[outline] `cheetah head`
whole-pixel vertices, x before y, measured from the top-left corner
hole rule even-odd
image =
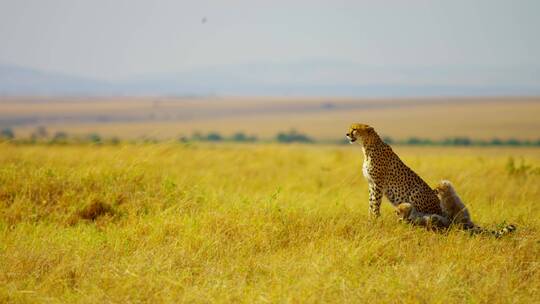
[[[375,130],[370,126],[365,124],[357,123],[353,123],[350,127],[346,135],[347,138],[351,144],[358,140],[370,135]]]
[[[405,220],[409,217],[411,212],[412,212],[413,206],[409,203],[401,203],[396,207],[395,211],[399,218]]]
[[[446,180],[442,180],[433,190],[436,195],[441,199],[448,196],[455,194],[455,191],[453,186],[450,182]]]

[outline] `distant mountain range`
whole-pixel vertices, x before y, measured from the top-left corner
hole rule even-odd
[[[115,90],[115,85],[101,81],[80,77],[49,72],[15,66],[5,65],[0,65],[0,95],[83,95],[106,94]]]
[[[455,96],[540,95],[540,68],[499,69],[491,68],[447,68],[419,67],[409,68],[369,67],[352,63],[330,62],[305,62],[289,64],[252,64],[221,66],[195,69],[174,74],[151,76],[124,81],[111,82],[9,65],[0,65],[0,95],[84,95],[88,96],[119,95],[175,95],[180,96],[195,95],[200,96],[219,95],[320,96],[383,97],[416,96]]]

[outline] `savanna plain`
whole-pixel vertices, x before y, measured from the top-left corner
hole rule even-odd
[[[278,132],[294,129],[318,141],[334,142],[344,138],[344,131],[353,121],[373,125],[380,134],[399,140],[415,137],[439,140],[449,137],[464,136],[477,140],[505,139],[540,140],[540,97],[501,97],[379,98],[342,98],[208,97],[46,97],[0,97],[0,127],[9,126],[18,137],[29,137],[37,127],[44,126],[52,136],[55,132],[64,132],[70,135],[98,134],[105,138],[116,137],[123,139],[149,138],[163,140],[189,136],[196,132],[204,133],[217,132],[224,136],[231,136],[238,131],[265,141],[273,139]]]
[[[172,141],[153,144],[129,144],[107,145],[73,144],[61,145],[0,143],[0,302],[13,303],[144,303],[177,302],[214,303],[226,302],[269,303],[540,303],[540,149],[528,147],[393,147],[403,160],[433,186],[442,178],[451,180],[467,204],[476,223],[494,229],[508,223],[517,224],[518,231],[499,239],[484,235],[472,236],[456,229],[445,232],[432,232],[398,222],[389,203],[383,200],[382,218],[372,219],[368,216],[367,185],[361,174],[362,153],[359,146],[285,145],[262,143],[241,144],[181,143]]]

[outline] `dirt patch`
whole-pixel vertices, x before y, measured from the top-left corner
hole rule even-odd
[[[99,218],[105,215],[114,215],[115,213],[113,208],[108,204],[98,199],[94,199],[91,203],[87,205],[81,210],[72,215],[68,221],[68,224],[75,225],[80,219],[84,220],[95,221]]]

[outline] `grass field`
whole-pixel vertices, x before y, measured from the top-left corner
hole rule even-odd
[[[61,146],[0,144],[0,302],[92,303],[227,302],[260,303],[290,302],[295,303],[374,303],[540,303],[540,150],[531,148],[394,148],[404,161],[432,185],[442,178],[451,180],[468,205],[475,222],[494,229],[505,221],[519,226],[516,233],[500,239],[483,236],[471,237],[462,232],[434,233],[397,222],[389,203],[383,201],[382,218],[371,220],[367,213],[367,186],[361,174],[362,155],[359,146],[333,147],[322,146],[173,144],[90,146]]]
[[[125,139],[148,137],[159,139],[175,139],[182,135],[187,136],[197,132],[219,132],[226,137],[239,131],[267,140],[274,138],[278,132],[295,129],[317,140],[334,140],[343,138],[345,129],[354,121],[373,124],[381,135],[403,140],[413,136],[438,140],[458,136],[487,140],[494,138],[507,139],[538,140],[540,127],[540,97],[454,98],[364,99],[329,98],[218,98],[136,98],[132,97],[88,98],[0,98],[0,126],[11,126],[19,136],[29,136],[37,126],[46,126],[50,133],[61,131],[74,134],[98,133],[105,137],[117,137]]]

